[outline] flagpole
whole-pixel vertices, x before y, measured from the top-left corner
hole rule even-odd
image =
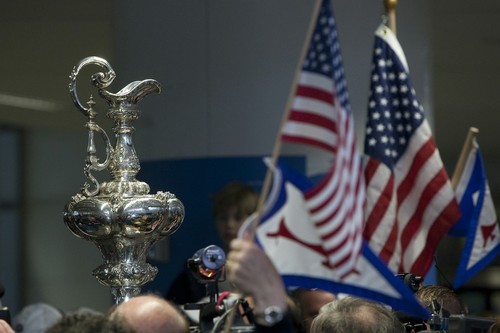
[[[466,161],[471,149],[472,149],[472,144],[473,140],[480,130],[474,127],[470,127],[469,131],[464,144],[462,148],[460,156],[454,171],[451,179],[451,183],[453,190],[455,190],[460,180],[461,175],[465,166]]]
[[[308,50],[309,42],[315,26],[316,21],[322,0],[315,0],[311,18],[304,43],[301,52],[298,65],[296,68],[292,84],[278,132],[275,141],[271,157],[270,164],[267,169],[257,205],[256,211],[257,215],[255,219],[252,222],[252,227],[248,229],[249,234],[245,235],[248,239],[254,241],[256,230],[263,214],[263,208],[271,185],[272,177],[281,148],[281,133],[283,128],[289,117],[297,83],[299,79],[301,68]],[[237,308],[234,308],[228,316],[224,325],[223,333],[229,333],[234,320],[234,318]]]
[[[388,21],[388,26],[396,36],[396,12],[397,0],[384,0],[384,4]]]
[[[282,130],[289,117],[293,101],[303,62],[308,50],[309,42],[315,26],[316,21],[322,0],[316,0],[313,9],[312,14],[304,43],[301,52],[298,65],[296,68],[294,77],[285,108],[272,153],[270,163],[265,176],[263,185],[258,202],[256,212],[257,212],[257,216],[253,222],[252,228],[250,229],[251,233],[248,237],[252,240],[254,239],[256,230],[259,222],[263,214],[263,208],[271,185],[272,177],[281,148],[281,139],[280,139]]]

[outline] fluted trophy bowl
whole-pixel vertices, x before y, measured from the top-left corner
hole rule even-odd
[[[132,143],[132,134],[134,130],[131,123],[139,117],[140,112],[137,108],[137,103],[150,93],[160,91],[160,85],[154,80],[134,81],[115,94],[104,90],[116,76],[106,60],[98,57],[88,57],[78,63],[70,76],[70,93],[75,105],[88,119],[87,125],[89,140],[84,171],[87,179],[80,192],[73,196],[64,208],[63,217],[65,223],[72,233],[79,237],[93,242],[100,251],[105,262],[95,269],[93,274],[100,283],[110,287],[117,304],[139,294],[142,285],[154,279],[158,270],[146,261],[148,251],[154,243],[177,230],[184,220],[184,205],[171,192],[159,192],[149,195],[149,185],[134,178],[140,169],[139,161]],[[114,129],[116,143],[113,148],[106,133],[95,121],[97,113],[93,108],[95,103],[91,97],[87,108],[81,104],[76,91],[76,79],[80,69],[88,65],[97,65],[105,68],[107,72],[94,74],[91,81],[98,89],[99,94],[108,104],[107,116],[114,121]],[[100,134],[106,146],[106,161],[100,162],[96,153],[94,134]],[[99,183],[92,172],[108,169],[112,177],[111,181]]]

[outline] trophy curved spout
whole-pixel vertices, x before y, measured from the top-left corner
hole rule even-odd
[[[101,96],[107,101],[110,108],[115,108],[123,103],[127,105],[134,105],[136,104],[149,94],[154,92],[159,93],[161,92],[161,86],[156,80],[150,79],[145,80],[132,82],[123,88],[117,93],[114,94],[102,89],[99,92]]]

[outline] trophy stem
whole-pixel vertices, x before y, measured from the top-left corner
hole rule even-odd
[[[114,286],[116,287],[111,287],[111,292],[114,298],[115,302],[115,304],[120,304],[120,303],[128,301],[129,299],[134,297],[140,294],[141,288],[139,287],[130,287]]]

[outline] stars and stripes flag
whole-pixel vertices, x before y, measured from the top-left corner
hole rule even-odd
[[[439,242],[457,220],[460,214],[456,199],[432,135],[431,130],[411,83],[408,66],[402,49],[393,32],[385,24],[376,29],[365,141],[365,162],[366,200],[364,237],[375,252],[396,273],[406,272],[424,276],[431,266],[436,248]]]
[[[334,18],[329,0],[323,0],[317,15],[308,48],[298,79],[289,116],[282,129],[281,136],[282,142],[300,143],[323,149],[332,155],[332,162],[324,178],[313,188],[305,193],[307,209],[311,212],[312,222],[320,235],[324,252],[330,266],[341,277],[352,271],[355,265],[362,246],[363,206],[365,197],[361,158],[357,148],[353,120],[351,112],[339,43]]]
[[[500,253],[500,230],[484,167],[482,158],[477,140],[473,137],[472,146],[463,171],[459,178],[459,182],[456,189],[456,197],[459,202],[462,215],[457,225],[465,224],[464,233],[459,236],[467,236],[466,241],[458,268],[454,278],[453,288],[457,289],[494,260]]]

